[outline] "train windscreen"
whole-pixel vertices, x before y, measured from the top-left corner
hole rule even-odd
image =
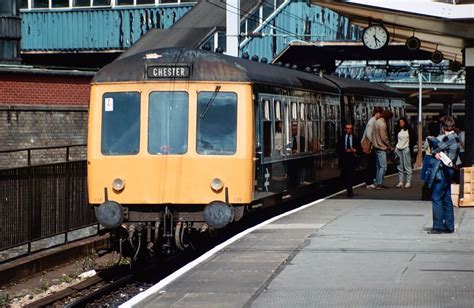
[[[163,91],[161,92],[152,92],[149,97],[148,132],[148,151],[150,154],[169,155],[177,155],[187,153],[188,133],[188,93],[175,91]]]
[[[197,130],[197,153],[205,155],[233,155],[236,151],[237,110],[237,94],[230,92],[219,92],[217,88],[215,92],[199,92],[198,97]]]
[[[101,133],[102,137],[101,146],[101,152],[105,155],[131,155],[139,153],[140,129],[140,94],[137,92],[118,92],[116,93],[106,93],[103,95],[102,108],[102,124]]]

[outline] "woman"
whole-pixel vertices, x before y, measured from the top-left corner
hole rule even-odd
[[[414,142],[416,141],[412,130],[407,120],[408,119],[401,117],[396,128],[397,142],[395,152],[399,159],[398,166],[397,166],[399,178],[399,183],[395,186],[398,188],[403,188],[401,187],[409,188],[411,187],[412,169],[412,162],[411,155],[413,148]]]

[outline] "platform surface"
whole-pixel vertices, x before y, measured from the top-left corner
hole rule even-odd
[[[452,234],[431,235],[426,233],[432,223],[431,202],[418,201],[421,194],[421,184],[417,183],[411,189],[397,189],[392,187],[399,181],[394,177],[384,181],[391,189],[379,191],[366,190],[365,186],[355,190],[355,198],[347,199],[342,195],[325,201],[283,218],[249,234],[229,246],[140,303],[140,307],[468,307],[474,307],[474,208],[455,208],[456,232]],[[383,195],[391,197],[384,200]],[[402,200],[395,200],[398,195]]]

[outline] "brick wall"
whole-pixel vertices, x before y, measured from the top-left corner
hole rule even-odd
[[[0,73],[0,104],[53,105],[76,105],[87,106],[89,101],[90,91],[90,82],[93,77],[85,76],[74,76],[40,75],[35,73],[25,74],[17,74],[8,72],[6,73]]]
[[[82,144],[87,144],[87,108],[89,101],[91,76],[51,75],[39,74],[35,72],[23,73],[0,72],[0,151]],[[31,161],[34,165],[65,161],[66,148],[50,150],[37,150],[31,151]],[[0,169],[27,165],[28,151],[21,151],[13,153],[0,153]],[[70,155],[70,160],[85,159],[85,147],[71,148]]]

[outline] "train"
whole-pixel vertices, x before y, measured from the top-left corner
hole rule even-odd
[[[262,207],[274,206],[335,182],[339,176],[336,152],[336,140],[346,123],[353,123],[356,136],[360,138],[375,106],[393,109],[395,120],[404,115],[404,98],[399,92],[383,85],[317,74],[196,49],[167,48],[136,50],[122,56],[98,72],[92,81],[89,113],[87,162],[88,168],[88,198],[99,222],[109,230],[126,229],[125,236],[151,251],[165,253],[187,249],[192,233],[223,228]]]

